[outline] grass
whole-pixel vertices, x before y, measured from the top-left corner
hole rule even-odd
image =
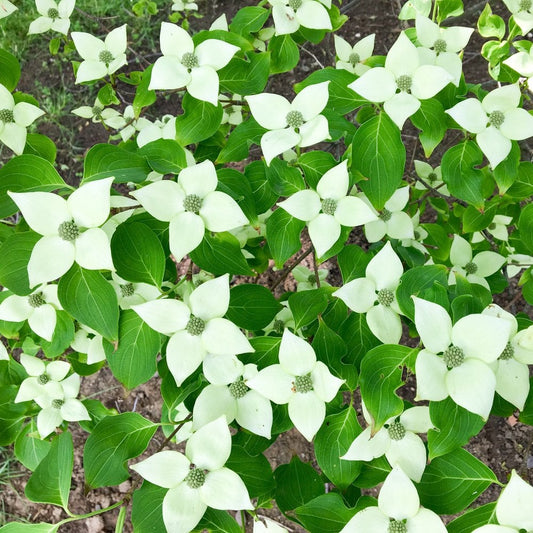
[[[19,469],[20,465],[14,456],[11,448],[0,447],[0,493],[4,492],[4,486],[10,486],[13,479],[26,475]],[[21,522],[26,521],[21,517],[12,515],[6,511],[4,499],[0,499],[0,527],[5,524],[14,520]]]

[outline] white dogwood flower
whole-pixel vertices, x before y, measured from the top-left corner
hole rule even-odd
[[[401,130],[405,120],[419,109],[421,100],[433,97],[445,87],[452,80],[452,76],[440,66],[421,64],[418,52],[416,47],[403,32],[402,32],[387,54],[384,67],[374,67],[347,86],[371,102],[384,103],[384,110]]]
[[[137,305],[145,302],[154,300],[161,296],[161,291],[156,287],[147,283],[137,282],[135,283],[125,280],[113,272],[110,282],[116,292],[119,305],[121,309],[130,309],[133,305]]]
[[[290,34],[296,32],[300,26],[312,29],[322,29],[331,30],[332,28],[330,17],[327,8],[331,8],[331,0],[268,0],[272,7],[272,15],[276,31],[276,35]]]
[[[299,92],[291,103],[281,95],[265,93],[245,97],[255,120],[263,127],[269,130],[261,137],[261,146],[267,166],[275,156],[283,153],[296,146],[307,147],[330,138],[328,121],[325,116],[320,114],[325,108],[329,98],[328,86],[331,82],[327,81],[305,87]]]
[[[103,361],[106,359],[105,351],[103,347],[103,337],[95,331],[84,325],[80,325],[80,329],[76,333],[70,347],[77,352],[87,356],[86,363],[90,365]]]
[[[19,322],[27,320],[30,327],[35,333],[50,342],[55,329],[57,317],[55,311],[63,309],[57,297],[57,285],[43,285],[28,296],[19,296],[14,294],[9,296],[0,303],[0,319],[15,322]]]
[[[164,115],[159,121],[159,119],[152,123],[146,119],[138,127],[137,144],[140,148],[149,143],[159,139],[169,139],[174,140],[176,137],[176,117],[171,115]]]
[[[508,321],[498,317],[481,314],[471,314],[460,319],[453,325],[447,311],[440,305],[413,296],[415,311],[415,325],[425,348],[417,356],[415,370],[417,381],[417,400],[441,401],[450,396],[456,404],[486,419],[492,406],[496,384],[496,377],[490,365],[497,360],[506,347],[510,336],[511,327]]]
[[[372,68],[364,63],[365,61],[372,56],[374,47],[375,38],[375,34],[371,34],[358,41],[353,47],[344,39],[336,35],[334,37],[335,50],[338,59],[336,65],[336,69],[343,69],[360,76]]]
[[[474,98],[469,98],[457,104],[446,111],[461,127],[470,132],[476,134],[476,142],[489,161],[490,165],[494,168],[507,157],[512,147],[511,140],[522,140],[533,136],[533,116],[524,109],[519,107],[521,94],[518,84],[513,84],[500,87],[488,93],[481,102]]]
[[[390,418],[378,432],[372,435],[372,419],[363,402],[363,414],[366,421],[369,425],[364,431],[357,436],[346,453],[340,459],[355,461],[368,461],[385,455],[391,466],[399,466],[407,476],[415,482],[419,482],[425,469],[427,460],[426,449],[424,443],[417,433],[427,433],[429,429],[434,427],[429,414],[429,407],[425,406],[412,407],[404,411],[401,415]]]
[[[304,340],[285,329],[282,338],[279,351],[279,364],[275,364],[263,369],[254,377],[248,380],[247,386],[277,404],[288,404],[289,417],[298,431],[310,442],[323,423],[325,416],[325,403],[332,401],[344,381],[331,374],[327,366],[316,358],[313,348]]]
[[[185,454],[170,450],[161,451],[130,467],[150,483],[169,489],[163,499],[162,508],[163,520],[168,533],[188,533],[195,528],[208,507],[224,510],[236,510],[253,509],[246,487],[240,477],[234,472],[224,466],[230,456],[231,448],[231,436],[224,416],[204,426],[192,435],[187,442]]]
[[[71,194],[67,200],[58,195],[45,192],[8,193],[20,210],[30,228],[43,236],[35,245],[32,251],[28,265],[28,274],[31,287],[41,283],[53,280],[63,275],[76,261],[81,267],[91,270],[105,269],[114,270],[108,237],[100,227],[108,218],[110,207],[110,188],[114,178],[110,177],[104,179],[90,182],[83,185]]]
[[[517,533],[520,531],[533,531],[533,517],[531,510],[533,507],[533,487],[521,478],[514,469],[513,469],[508,483],[501,493],[496,503],[496,517],[500,525],[486,525],[475,529],[472,533]]]
[[[126,120],[119,111],[110,108],[106,108],[97,97],[93,106],[81,106],[72,110],[72,113],[83,118],[90,119],[94,123],[102,123],[114,129],[120,129],[126,127]]]
[[[446,533],[446,528],[437,514],[430,510],[420,506],[420,500],[415,486],[399,466],[395,466],[388,475],[379,493],[377,507],[371,506],[359,511],[345,526],[340,533],[442,533]]]
[[[297,292],[309,290],[313,290],[318,288],[315,272],[312,270],[302,265],[297,265],[292,271],[293,278],[297,283]],[[320,268],[318,269],[318,279],[320,283],[320,286],[331,286],[326,280],[330,269]]]
[[[522,35],[526,36],[533,28],[533,0],[502,0],[512,14],[515,22],[520,28],[522,32]]]
[[[0,141],[18,155],[22,154],[26,143],[27,129],[34,121],[45,113],[45,112],[30,103],[24,102],[15,103],[13,96],[4,85],[0,84]]]
[[[240,48],[219,39],[207,39],[195,47],[193,40],[183,28],[171,23],[163,22],[161,25],[160,42],[162,57],[158,58],[153,67],[149,89],[158,89],[171,90],[186,87],[188,92],[195,98],[218,105],[219,81],[217,71],[227,65],[232,58]]]
[[[28,34],[36,34],[43,33],[51,29],[67,36],[70,26],[70,17],[75,6],[75,0],[61,0],[57,3],[53,0],[35,0],[37,10],[41,16],[32,22],[29,27]]]
[[[414,19],[418,16],[422,16],[426,17],[430,14],[432,6],[432,0],[408,0],[403,5],[398,16],[399,20],[409,20]]]
[[[434,168],[426,162],[418,160],[414,160],[415,172],[425,183],[434,189],[438,190],[442,194],[448,196],[450,194],[442,178],[442,173],[440,165]],[[422,190],[427,190],[427,188],[424,184],[417,180],[415,184],[415,189]]]
[[[354,227],[378,219],[366,203],[359,198],[348,195],[349,183],[349,178],[346,159],[339,164],[329,170],[322,176],[317,185],[316,190],[307,189],[299,191],[277,204],[292,216],[307,223],[310,238],[316,252],[317,257],[321,257],[333,246],[340,236],[342,226]]]
[[[358,313],[365,313],[368,325],[373,334],[383,343],[398,344],[402,334],[402,326],[400,316],[401,312],[397,302],[395,293],[403,273],[403,265],[388,241],[383,248],[372,258],[366,268],[366,277],[352,280],[333,293],[333,296],[337,297],[344,301],[351,310]]]
[[[173,4],[171,8],[172,11],[197,11],[198,9],[198,5],[194,2],[190,2],[182,0],[173,0]]]
[[[203,162],[186,168],[179,173],[177,183],[170,180],[162,180],[151,184],[131,193],[154,218],[162,221],[169,222],[169,240],[170,250],[177,261],[196,248],[204,238],[205,230],[216,232],[227,231],[249,223],[238,204],[227,194],[216,190],[218,182],[216,171],[213,164],[209,159]]]
[[[503,63],[511,68],[527,79],[527,85],[529,90],[533,92],[533,47],[528,53],[524,51],[519,52],[511,56],[503,62]]]
[[[88,33],[80,32],[72,32],[72,38],[79,54],[84,60],[79,66],[76,75],[76,83],[80,83],[100,79],[112,74],[127,63],[126,53],[127,43],[126,23],[110,32],[106,37],[104,41]]]
[[[160,299],[133,306],[132,309],[153,329],[170,337],[166,350],[167,365],[179,386],[204,360],[208,353],[216,355],[230,355],[253,352],[254,350],[245,336],[232,322],[223,318],[229,308],[229,276],[226,274],[202,284],[190,294],[188,304],[178,300]]]

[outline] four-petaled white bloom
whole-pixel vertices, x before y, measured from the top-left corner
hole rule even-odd
[[[34,122],[38,118],[44,114],[44,111],[33,105],[26,102],[15,103],[13,96],[4,85],[0,84],[0,141],[18,155],[22,154],[26,143],[27,132],[26,128]]]
[[[151,184],[131,193],[153,217],[162,221],[169,222],[169,246],[174,257],[178,262],[187,254],[195,249],[202,241],[206,230],[216,232],[227,231],[248,223],[247,219],[238,204],[227,194],[216,190],[218,179],[214,165],[209,159],[199,164],[185,168],[179,173],[177,183],[170,180],[163,180]]]
[[[136,127],[139,131],[136,141],[140,148],[149,143],[159,139],[169,139],[174,140],[176,137],[176,117],[171,115],[164,115],[161,120],[157,120],[153,123],[145,119]]]
[[[442,173],[440,165],[434,168],[426,162],[418,160],[414,160],[415,172],[425,183],[434,189],[438,190],[442,194],[448,196],[450,194],[442,178]],[[422,190],[426,190],[427,188],[424,184],[417,180],[415,184],[415,189]]]
[[[415,370],[417,381],[417,400],[441,401],[450,396],[456,404],[486,419],[490,413],[496,387],[496,378],[490,364],[497,360],[506,347],[510,336],[511,327],[508,321],[498,317],[481,314],[472,314],[459,319],[454,326],[448,313],[442,306],[413,296],[415,311],[415,325],[425,348],[417,356]]]
[[[375,39],[375,34],[371,34],[358,41],[353,47],[344,39],[336,35],[334,37],[335,49],[337,57],[336,68],[343,69],[360,76],[372,68],[365,64],[366,60],[371,57],[373,52]]]
[[[517,533],[520,531],[533,531],[533,514],[530,512],[533,507],[533,487],[521,478],[513,468],[508,484],[502,491],[496,503],[496,517],[500,525],[486,525],[475,529],[472,533]]]
[[[395,293],[403,273],[403,266],[388,240],[385,245],[372,259],[366,267],[366,277],[352,280],[332,294],[342,299],[351,310],[360,313],[365,313],[368,325],[373,334],[383,343],[398,344],[402,334],[402,326],[400,316],[401,312],[397,302]]]
[[[192,38],[184,29],[174,24],[163,22],[161,25],[160,42],[162,57],[158,58],[153,67],[149,89],[160,89],[171,90],[186,87],[188,92],[195,98],[218,105],[219,79],[216,71],[227,65],[239,48],[222,40],[210,39],[204,41],[195,47]]]
[[[83,106],[76,108],[71,111],[74,114],[83,118],[90,119],[95,123],[99,123],[101,122],[114,129],[120,129],[126,127],[126,120],[119,111],[110,108],[106,108],[97,97],[94,104],[92,107],[88,106]]]
[[[429,416],[429,407],[425,406],[412,407],[404,411],[401,415],[390,418],[378,432],[372,436],[372,419],[363,403],[363,415],[369,426],[360,434],[356,438],[346,453],[340,459],[356,461],[370,461],[375,458],[385,455],[391,466],[399,466],[407,476],[415,482],[419,482],[425,469],[427,459],[425,446],[422,440],[416,433],[425,433],[434,426]]]
[[[126,55],[127,41],[126,25],[123,25],[109,32],[104,41],[88,33],[80,32],[72,32],[72,38],[78,52],[84,61],[79,65],[76,76],[76,83],[80,83],[100,79],[115,72],[127,63]]]
[[[201,285],[190,294],[188,305],[178,300],[166,299],[155,300],[131,307],[151,328],[170,337],[166,350],[166,358],[168,366],[178,385],[191,375],[204,360],[208,353],[216,355],[230,355],[253,352],[254,350],[245,336],[232,322],[223,318],[229,307],[229,276],[226,274]]]
[[[411,217],[403,211],[409,199],[409,187],[403,187],[396,190],[388,201],[384,204],[384,208],[379,213],[374,208],[364,193],[357,194],[371,209],[376,214],[376,219],[369,222],[364,225],[365,236],[370,243],[377,242],[387,235],[394,239],[414,239],[414,233],[413,223]]]
[[[449,278],[449,284],[453,286],[456,282],[455,277],[455,273],[465,276],[468,281],[481,285],[490,290],[489,285],[485,278],[497,272],[505,264],[506,258],[496,252],[490,251],[482,251],[473,256],[473,252],[470,243],[458,235],[455,235],[450,250],[450,261],[452,265]]]
[[[245,97],[255,120],[263,127],[269,130],[261,137],[261,146],[265,160],[268,166],[274,157],[296,146],[307,147],[330,138],[328,121],[325,116],[320,114],[325,108],[329,98],[328,86],[330,82],[326,81],[306,87],[296,95],[292,103],[282,96],[276,94],[264,93]]]
[[[277,205],[282,208],[292,216],[307,223],[310,239],[315,248],[317,257],[321,257],[335,244],[341,233],[341,225],[351,227],[361,225],[378,219],[366,203],[359,198],[348,195],[349,179],[346,159],[339,164],[329,170],[322,176],[317,185],[316,191],[309,189],[299,191]]]
[[[119,306],[123,309],[130,309],[133,305],[137,305],[145,302],[154,300],[161,295],[161,291],[155,286],[145,283],[139,282],[133,283],[125,280],[113,272],[111,283],[117,295]]]
[[[527,79],[527,85],[529,90],[533,92],[533,47],[528,53],[524,51],[519,52],[506,59],[503,63],[511,68]]]
[[[506,270],[507,274],[509,278],[516,276],[523,269],[533,265],[533,256],[525,254],[516,253],[515,249],[508,245],[507,249],[509,253],[506,258],[507,263]]]
[[[198,9],[198,5],[194,2],[190,2],[182,0],[173,0],[173,4],[171,8],[172,11],[197,11]]]
[[[369,101],[377,103],[384,103],[384,110],[401,130],[407,118],[415,113],[420,107],[420,100],[431,98],[439,92],[452,80],[452,76],[440,66],[422,64],[416,47],[403,32],[402,32],[387,54],[384,67],[375,67],[347,86]]]
[[[520,28],[525,37],[533,27],[533,0],[503,0],[503,1],[512,14],[515,22]]]
[[[323,423],[325,416],[325,403],[332,401],[344,381],[332,375],[325,364],[317,360],[313,348],[304,340],[293,334],[289,330],[285,330],[280,344],[279,355],[280,364],[275,364],[263,369],[253,378],[248,381],[248,386],[275,403],[280,404],[288,404],[289,417],[298,431],[310,442]]]
[[[239,425],[253,433],[270,439],[273,415],[271,405],[269,400],[247,386],[247,381],[257,375],[257,366],[253,364],[244,365],[234,356],[208,355],[204,361],[204,372],[210,384],[205,387],[195,401],[193,412],[193,426],[196,430],[224,414],[228,424],[235,420]]]
[[[417,49],[422,63],[426,64],[439,66],[445,69],[452,77],[452,83],[458,87],[462,71],[462,61],[458,54],[467,44],[474,30],[473,28],[457,26],[442,28],[426,17],[418,16],[416,22],[417,39],[424,46]]]
[[[75,6],[75,0],[62,0],[57,3],[53,0],[36,0],[36,6],[37,10],[41,16],[32,22],[29,27],[28,34],[34,34],[43,33],[51,29],[67,36],[70,26],[70,17]]]
[[[80,329],[75,334],[74,339],[71,344],[72,349],[82,354],[86,354],[87,358],[86,363],[90,365],[103,361],[106,359],[105,351],[103,347],[103,337],[95,331],[84,325],[80,325]]]
[[[326,8],[331,8],[331,0],[268,0],[272,7],[272,14],[276,31],[276,35],[290,34],[296,32],[300,26],[312,29],[322,29],[331,30],[332,28],[330,17]]]
[[[355,515],[339,533],[389,533],[393,532],[410,533],[446,533],[446,528],[437,514],[430,510],[420,506],[419,496],[413,483],[397,465],[386,478],[378,497],[378,506],[367,507]]]
[[[318,289],[316,277],[314,271],[302,265],[298,265],[292,270],[292,274],[297,284],[297,292]],[[329,269],[321,268],[318,271],[318,279],[321,286],[331,286],[326,280],[329,273]]]
[[[469,98],[457,104],[446,111],[461,127],[472,133],[476,134],[476,142],[489,161],[490,165],[494,168],[507,157],[512,147],[511,140],[522,140],[533,136],[533,116],[524,109],[519,107],[521,94],[518,84],[512,84],[495,89],[487,94],[481,102],[474,98]]]
[[[0,303],[0,319],[15,322],[27,320],[30,327],[34,332],[46,340],[51,341],[55,329],[57,317],[55,311],[62,308],[57,296],[57,285],[43,285],[28,296],[19,296],[14,294],[8,297]]]
[[[162,508],[163,520],[168,533],[188,533],[195,528],[208,507],[223,510],[236,510],[253,509],[246,487],[240,477],[234,472],[224,466],[230,456],[231,448],[231,435],[223,416],[198,430],[189,438],[184,455],[178,452],[169,450],[160,452],[130,467],[151,483],[169,489],[163,500]]]
[[[8,193],[12,200],[16,203],[30,228],[43,236],[34,246],[28,264],[28,274],[31,287],[41,283],[53,280],[63,275],[76,261],[81,267],[92,270],[104,269],[114,270],[108,237],[100,227],[108,218],[110,207],[110,188],[114,178],[110,177],[85,184],[71,194],[67,200],[58,195],[44,192]]]

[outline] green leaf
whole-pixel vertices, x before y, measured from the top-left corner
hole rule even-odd
[[[53,164],[56,158],[57,150],[56,146],[50,138],[44,135],[35,133],[28,133],[26,139],[26,143],[23,154],[32,154],[42,158]]]
[[[326,172],[338,164],[332,153],[315,150],[317,151],[306,152],[299,157],[297,161],[298,166],[304,171],[306,181],[311,187],[316,189],[319,180]]]
[[[362,431],[357,419],[356,411],[350,406],[348,406],[340,412],[326,417],[324,423],[314,439],[314,446],[317,462],[322,471],[337,488],[344,490],[353,482],[360,473],[362,463],[358,461],[349,461],[339,458],[346,453],[354,440]]]
[[[260,454],[252,456],[243,448],[239,446],[232,446],[231,454],[225,466],[239,475],[245,484],[251,498],[259,497],[270,493],[274,489],[275,484],[270,464],[264,455]]]
[[[433,459],[451,452],[455,449],[468,443],[471,437],[477,434],[481,430],[484,425],[483,419],[479,416],[468,411],[455,403],[450,397],[440,402],[431,401],[429,405],[431,419],[436,429],[429,429],[428,434],[429,461]]]
[[[25,495],[29,500],[40,503],[48,503],[61,506],[65,509],[67,509],[73,469],[74,455],[72,436],[70,432],[63,432],[53,439],[51,445],[49,453],[41,461],[27,482],[25,489]]]
[[[6,163],[0,170],[0,218],[5,218],[14,214],[19,210],[16,205],[7,194],[8,191],[15,192],[33,192],[37,191],[50,192],[59,189],[63,189],[68,187],[61,177],[50,163],[44,159],[35,155],[29,154],[25,154],[15,157]]]
[[[145,451],[158,426],[136,413],[130,412],[112,416],[107,416],[98,423],[85,443],[83,462],[87,484],[91,487],[95,488],[120,484],[128,478],[130,474],[127,468],[126,461],[138,456]]]
[[[145,157],[148,163],[153,170],[161,174],[178,174],[181,170],[187,166],[185,152],[182,146],[174,140],[170,139],[159,139],[146,144],[137,151],[138,155]]]
[[[304,181],[301,173],[298,168],[292,166],[288,166],[287,162],[275,157],[266,171],[266,175],[273,191],[280,196],[288,196],[301,190],[306,189],[306,185]]]
[[[30,423],[23,427],[16,440],[14,446],[15,457],[27,468],[33,472],[39,464],[49,452],[51,447],[51,442],[32,435],[37,432],[36,422],[32,420]]]
[[[296,508],[294,512],[299,520],[309,533],[339,533],[350,519],[355,515],[357,509],[350,509],[346,507],[341,496],[337,493],[332,492],[330,493],[321,495],[302,506]]]
[[[339,334],[346,344],[348,349],[346,357],[346,361],[354,365],[356,369],[359,369],[363,358],[369,350],[381,344],[381,342],[373,335],[368,326],[365,313],[350,313],[341,326],[339,330]]]
[[[297,45],[289,34],[285,34],[287,35],[275,36],[270,39],[268,46],[268,50],[271,54],[270,71],[271,74],[281,73],[290,71],[298,64],[300,57],[299,50]]]
[[[487,524],[492,524],[496,523],[495,502],[491,502],[472,510],[469,510],[448,524],[447,527],[448,533],[471,533],[477,528]]]
[[[0,528],[0,532],[5,533],[56,533],[61,525],[48,524],[44,523],[33,524],[19,523],[11,522]]]
[[[252,189],[249,182],[243,174],[235,169],[227,168],[222,168],[217,171],[218,183],[217,190],[224,192],[233,198],[241,208],[251,224],[257,223],[257,214]]]
[[[106,83],[103,87],[98,90],[97,99],[105,106],[116,105],[120,105],[120,100],[117,98],[116,93],[111,83]]]
[[[133,494],[131,517],[133,526],[136,533],[159,533],[166,530],[162,516],[162,506],[163,500],[168,491],[168,489],[154,485],[145,480],[140,489],[136,490]]]
[[[475,231],[479,231],[486,228],[491,223],[493,218],[494,218],[495,212],[494,208],[488,208],[482,213],[472,206],[468,206],[463,213],[463,233],[470,233]]]
[[[270,209],[278,198],[278,196],[272,189],[266,175],[266,167],[263,161],[254,161],[245,167],[244,173],[249,183],[258,215]]]
[[[426,158],[429,158],[435,148],[442,140],[447,130],[447,121],[443,106],[437,99],[429,99],[421,101],[421,105],[418,111],[413,115],[410,118],[414,126],[420,130],[419,136]]]
[[[119,327],[119,340],[118,347],[115,351],[112,344],[104,343],[107,360],[113,374],[126,388],[132,389],[147,381],[155,374],[157,367],[157,357],[160,347],[160,335],[146,324],[133,310],[123,310],[120,316]]]
[[[40,343],[44,353],[49,358],[54,358],[58,357],[66,351],[70,346],[74,339],[75,331],[73,321],[69,314],[59,309],[56,313],[56,326],[51,341],[41,339]]]
[[[403,400],[396,395],[395,391],[404,384],[402,377],[403,367],[413,368],[418,350],[404,346],[396,345],[381,345],[370,350],[363,359],[361,365],[360,380],[361,396],[367,408],[373,419],[373,433],[379,431],[388,419],[402,413],[404,408]]]
[[[314,290],[309,290],[293,293],[288,300],[290,309],[293,315],[295,322],[295,329],[298,329],[313,322],[326,308],[328,303],[328,297],[327,292],[322,289],[316,289]]]
[[[516,180],[506,193],[514,198],[525,198],[533,195],[533,163],[528,161],[522,161],[519,166]]]
[[[460,512],[481,495],[491,483],[499,483],[494,473],[484,464],[462,448],[458,449],[444,456],[438,457],[431,462],[426,468],[420,483],[417,488],[422,506],[429,508],[438,514],[454,514]]]
[[[277,484],[276,493],[276,502],[282,513],[304,505],[314,498],[324,493],[324,485],[315,469],[310,465],[301,461],[297,456],[293,456],[289,464],[282,464],[275,470],[274,475]]]
[[[252,363],[257,365],[259,370],[271,365],[279,363],[279,348],[281,341],[281,337],[266,336],[268,337],[254,337],[249,339],[255,351],[253,353],[240,355],[239,357],[244,364]]]
[[[189,254],[194,263],[198,265],[201,269],[206,270],[217,276],[225,273],[229,273],[239,275],[253,275],[253,272],[248,265],[242,253],[238,240],[231,234],[227,232],[216,233],[212,235],[207,231],[203,240],[198,247]]]
[[[478,31],[482,37],[489,38],[494,37],[501,41],[505,35],[506,29],[504,20],[499,16],[493,14],[490,6],[488,2],[479,17],[477,24]]]
[[[0,284],[18,295],[22,296],[29,295],[32,291],[29,286],[27,267],[34,246],[40,240],[41,236],[34,232],[29,232],[15,233],[8,237],[0,248],[0,257],[2,257],[2,261],[0,261]]]
[[[371,255],[358,246],[356,245],[349,245],[344,247],[337,257],[338,264],[341,271],[343,282],[345,284],[354,279],[362,277],[365,277],[366,268],[371,259]]]
[[[156,94],[155,90],[150,90],[148,89],[151,79],[151,72],[154,65],[150,65],[142,74],[141,82],[137,85],[135,96],[133,101],[133,105],[135,116],[138,117],[143,107],[151,106],[156,100]]]
[[[147,225],[137,222],[126,222],[117,227],[111,239],[111,250],[113,262],[119,276],[130,282],[139,283],[146,283],[157,287],[161,286],[165,270],[166,257],[163,247],[156,234]]]
[[[253,117],[251,117],[237,126],[230,134],[224,147],[220,152],[217,158],[217,163],[222,163],[240,161],[248,157],[250,146],[253,144],[259,145],[261,137],[267,130],[258,124]]]
[[[182,100],[183,114],[178,116],[176,120],[176,139],[182,146],[186,146],[190,144],[197,143],[210,137],[217,131],[222,119],[223,110],[220,105],[215,106],[209,102],[198,100],[186,93]]]
[[[306,223],[293,217],[283,209],[276,209],[268,219],[266,224],[267,240],[271,253],[277,268],[281,268],[287,260],[300,249],[301,245],[300,238],[300,234]]]
[[[235,15],[229,26],[230,31],[234,32],[243,36],[249,39],[250,33],[258,32],[261,29],[268,18],[271,11],[258,6],[248,6],[240,9]]]
[[[254,331],[262,329],[271,322],[282,307],[280,303],[275,299],[270,290],[263,286],[252,284],[241,284],[234,287],[230,290],[230,302],[226,317],[239,327],[245,329]]]
[[[82,184],[91,181],[99,180],[108,177],[114,177],[114,183],[125,183],[129,182],[140,183],[146,180],[147,175],[152,171],[145,158],[130,151],[115,145],[107,144],[96,144],[87,152],[84,162],[84,170]]]
[[[208,508],[200,521],[194,531],[203,533],[206,530],[213,533],[242,533],[242,529],[237,523],[234,518],[231,517],[227,511],[219,510]]]
[[[527,204],[521,211],[520,217],[518,223],[518,228],[520,232],[520,236],[523,243],[527,248],[530,253],[533,253],[533,204]]]
[[[8,91],[12,92],[16,87],[20,78],[21,72],[20,65],[16,57],[11,54],[4,49],[0,49],[0,83],[5,86]]]
[[[263,91],[268,81],[270,62],[270,53],[249,53],[249,60],[242,59],[238,57],[234,57],[226,66],[218,71],[219,79],[221,88],[228,92],[243,95],[257,94]]]
[[[440,24],[444,20],[449,17],[457,17],[464,13],[464,8],[462,0],[437,0],[436,4],[438,8],[437,23]]]
[[[429,223],[420,225],[427,231],[428,235],[424,240],[424,244],[428,244],[433,247],[429,249],[431,256],[436,262],[445,262],[449,256],[451,245],[451,240],[442,225],[436,223],[432,224]]]
[[[92,328],[110,341],[118,340],[118,328],[119,310],[117,297],[113,288],[98,271],[86,270],[75,263],[68,272],[61,277],[58,286],[58,297],[61,304],[66,311],[79,322]]]
[[[406,155],[405,147],[402,141],[399,129],[384,112],[368,120],[357,129],[352,142],[352,171],[364,181],[357,183],[376,209],[381,210],[386,202],[400,185],[404,170]]]
[[[504,195],[517,179],[519,175],[521,152],[519,144],[513,141],[511,150],[505,159],[497,165],[493,171],[494,180],[496,181],[500,195]]]

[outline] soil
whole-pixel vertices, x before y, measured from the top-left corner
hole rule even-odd
[[[533,484],[533,428],[520,423],[514,416],[507,419],[491,417],[481,433],[471,440],[466,449],[492,468],[501,482],[506,482],[512,469],[516,469],[523,478]],[[57,167],[67,182],[76,185],[81,178],[84,153],[96,143],[107,142],[108,136],[101,126],[67,113],[61,114],[49,121],[40,120],[38,130],[58,143]],[[352,43],[371,33],[376,33],[376,53],[385,54],[406,24],[398,21],[397,16],[402,2],[398,0],[356,0],[344,2],[343,9],[351,20],[337,33]],[[161,408],[158,377],[154,378],[129,393],[114,379],[109,370],[104,368],[96,374],[83,379],[81,393],[101,400],[105,406],[122,412],[135,411],[157,423]],[[72,71],[68,62],[50,59],[46,51],[28,55],[23,63],[23,76],[18,89],[39,97],[42,86],[50,87],[52,92],[68,87],[75,91],[75,101],[91,105],[96,95],[94,88],[75,86]],[[73,513],[84,513],[107,506],[122,498],[132,487],[129,480],[116,487],[98,489],[85,494],[81,452],[87,435],[75,424],[71,424],[76,452],[70,507]],[[29,472],[20,466],[21,475],[2,488],[2,506],[10,520],[21,519],[30,522],[56,522],[66,517],[61,510],[51,506],[30,503],[24,496],[24,488]],[[293,98],[292,85],[300,81],[317,68],[334,64],[335,55],[332,36],[328,36],[320,45],[306,45],[301,54],[301,63],[295,71],[272,78],[266,90]],[[309,462],[318,470],[312,446],[295,429],[281,436],[266,453],[273,468],[288,461],[296,454],[303,462]],[[204,19],[191,19],[192,30],[203,29],[224,12],[229,19],[241,6],[257,4],[251,0],[199,1],[199,11],[206,14]],[[487,74],[485,61],[479,54],[482,39],[475,35],[465,53],[465,70],[467,79],[479,82],[488,90],[496,85]],[[83,521],[63,526],[60,532],[95,533],[114,531],[118,512],[111,512]],[[473,26],[485,2],[466,2],[469,10],[458,23]],[[533,318],[532,309],[521,299],[511,298],[508,294],[501,297],[499,303],[504,306],[512,301],[512,312],[525,311]],[[412,159],[424,157],[420,149],[412,150],[416,143],[411,132],[405,131],[404,140],[413,157],[406,168],[407,176],[413,172]],[[163,100],[150,110],[148,118],[176,112],[173,100]],[[273,509],[263,513],[285,524],[289,531],[305,531],[293,522],[286,520],[279,511]],[[342,283],[338,267],[333,260],[324,265],[330,269],[328,283],[339,287]],[[493,484],[477,501],[475,505],[496,500],[500,489]],[[283,291],[295,289],[290,274],[275,292],[278,297]],[[129,104],[134,94],[128,86],[122,86],[120,96]],[[147,453],[152,453],[163,441],[162,433],[157,433]],[[278,273],[268,272],[258,281],[267,285]],[[414,397],[414,387],[409,383],[402,389],[407,397]],[[365,244],[360,233],[354,231],[352,242]],[[430,162],[438,161],[446,147],[445,142]],[[152,62],[158,50],[147,49],[146,54]],[[127,519],[124,531],[131,532],[131,527]],[[366,492],[375,496],[378,492],[374,489]],[[302,263],[312,268],[308,258]],[[5,150],[0,159],[7,160]],[[138,43],[131,43],[139,51]],[[260,156],[258,149],[252,156]],[[360,416],[360,403],[356,407]],[[154,20],[154,28],[160,24]],[[248,523],[247,531],[253,530]]]

